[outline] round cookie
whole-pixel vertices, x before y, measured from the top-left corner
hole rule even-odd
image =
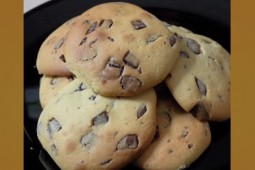
[[[208,122],[202,122],[197,119],[190,113],[188,113],[177,107],[176,103],[174,103],[170,100],[162,100],[162,99],[158,101],[157,108],[157,132],[154,139],[152,143],[139,157],[134,163],[137,166],[143,169],[164,169],[173,170],[182,169],[186,168],[193,162],[206,150],[209,145],[211,141],[211,134]]]
[[[194,113],[198,118],[203,120],[222,121],[227,120],[230,116],[230,55],[220,44],[209,38],[204,36],[191,33],[186,33],[176,27],[175,27],[173,31],[171,26],[168,28],[176,33],[180,40],[181,44],[181,49],[178,60],[166,79],[165,81],[174,97],[184,110]]]
[[[71,71],[79,78],[91,85],[94,90],[101,95],[106,96],[134,96],[162,82],[172,68],[178,56],[180,47],[179,42],[175,35],[169,31],[165,25],[161,21],[151,14],[139,7],[128,3],[118,2],[120,3],[113,2],[99,5],[92,8],[82,14],[76,24],[72,27],[68,33],[68,38],[64,46],[64,51],[66,55],[66,61]]]
[[[61,92],[48,103],[42,112],[39,118],[37,128],[37,133],[39,140],[44,148],[49,154],[61,169],[120,169],[129,163],[149,145],[152,140],[156,130],[156,96],[155,92],[152,88],[145,92],[135,97],[123,98],[119,97],[115,98],[107,98],[96,94],[77,78],[66,86]]]
[[[74,17],[63,24],[55,30],[45,39],[40,48],[37,56],[36,65],[39,74],[43,74],[53,76],[57,75],[61,76],[72,75],[68,68],[66,66],[65,56],[63,50],[63,44],[65,43],[66,37],[67,39],[66,34],[70,28],[75,22],[75,20],[79,17]]]
[[[43,75],[40,80],[39,93],[40,105],[41,103],[42,108],[44,108],[50,99],[57,95],[60,90],[72,81],[74,80],[74,77],[72,76],[51,76]]]

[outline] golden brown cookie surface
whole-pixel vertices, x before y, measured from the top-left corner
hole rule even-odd
[[[39,50],[36,63],[37,71],[38,69],[39,74],[43,74],[53,76],[57,75],[62,76],[67,76],[72,75],[68,68],[66,66],[65,56],[63,50],[63,46],[66,40],[67,39],[66,34],[70,28],[75,22],[75,20],[79,17],[74,17],[66,22],[60,26],[49,35],[42,44]]]
[[[150,88],[163,81],[173,66],[179,53],[179,42],[175,35],[168,30],[161,21],[151,14],[137,6],[126,3],[106,3],[94,7],[83,13],[79,19],[69,32],[64,48],[67,63],[71,71],[79,78],[90,84],[93,89],[98,93],[104,96],[132,96],[140,93]]]
[[[184,110],[189,111],[197,115],[198,118],[206,120],[223,121],[230,118],[230,68],[230,54],[219,44],[213,40],[207,37],[178,29],[178,27],[171,27],[170,25],[169,29],[177,33],[181,43],[181,50],[177,61],[174,67],[165,81],[171,92],[177,101],[182,107]]]
[[[128,98],[107,98],[96,94],[78,79],[76,79],[70,83],[55,97],[47,104],[40,116],[38,121],[37,132],[38,137],[43,147],[49,154],[61,169],[118,169],[126,165],[133,160],[135,156],[145,149],[150,143],[155,133],[156,127],[156,96],[155,91],[151,89],[137,96]]]
[[[211,141],[211,134],[208,122],[202,122],[197,119],[190,114],[177,107],[171,100],[159,100],[157,104],[157,132],[151,144],[134,163],[138,166],[143,169],[163,169],[174,170],[181,169],[187,167],[199,157],[206,149],[209,145]]]
[[[40,101],[42,108],[44,108],[50,99],[57,95],[59,91],[72,81],[75,78],[72,76],[49,76],[43,75],[41,78],[40,82],[39,95]]]

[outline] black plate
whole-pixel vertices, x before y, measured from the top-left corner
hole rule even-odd
[[[46,169],[54,170],[59,169],[46,152],[42,148],[36,136],[36,125],[38,117],[42,109],[39,103],[39,76],[35,67],[35,62],[39,48],[44,39],[55,29],[67,20],[75,16],[80,14],[85,10],[95,5],[107,1],[65,0],[59,1],[51,1],[38,7],[31,11],[25,14],[24,27],[24,87],[25,91],[24,116],[24,170],[37,169],[35,170]],[[186,0],[159,1],[151,0],[137,1],[126,1],[139,5],[152,13],[162,20],[166,21],[170,23],[183,26],[195,32],[209,37],[217,41],[230,52],[230,17],[229,0],[219,0],[211,1],[195,0],[185,1]],[[220,123],[210,122],[212,134],[212,141],[208,149],[203,153],[201,157],[190,166],[187,170],[225,170],[230,169],[230,120]],[[131,165],[124,169],[135,169]]]

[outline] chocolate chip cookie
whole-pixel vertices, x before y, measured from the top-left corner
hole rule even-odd
[[[75,22],[78,17],[74,17],[66,22],[60,26],[55,30],[45,39],[40,48],[37,57],[36,66],[39,74],[43,74],[53,76],[57,75],[62,76],[67,76],[72,74],[66,66],[66,62],[65,57],[63,50],[63,45],[67,39],[66,34],[70,28]]]
[[[79,78],[90,85],[96,92],[104,96],[133,96],[139,94],[163,81],[172,68],[178,56],[180,47],[179,41],[175,34],[168,30],[166,26],[158,19],[155,16],[139,7],[128,3],[117,2],[111,2],[96,6],[84,12],[79,18],[76,23],[67,34],[68,38],[64,46],[64,51],[66,55],[66,62],[71,71]]]
[[[211,134],[208,122],[202,122],[197,119],[190,113],[186,112],[176,105],[177,104],[170,100],[162,100],[162,99],[158,101],[157,108],[157,131],[152,143],[151,144],[134,163],[134,164],[143,169],[164,169],[173,170],[182,169],[186,168],[193,162],[206,150],[209,145],[211,141]]]
[[[152,88],[137,96],[124,98],[120,97],[114,98],[109,98],[103,97],[95,93],[85,84],[77,78],[67,85],[58,95],[51,99],[42,112],[38,121],[37,129],[37,133],[39,140],[44,148],[61,169],[119,169],[125,166],[144,150],[151,142],[156,130],[156,93]]]
[[[189,32],[178,31],[178,27],[174,27],[173,31],[171,26],[167,27],[178,35],[177,36],[181,43],[181,48],[178,60],[166,79],[165,81],[171,92],[177,101],[182,107],[183,109],[196,115],[200,119],[204,120],[221,121],[227,120],[230,116],[230,83],[231,85],[230,76],[230,54],[217,42],[207,37]]]

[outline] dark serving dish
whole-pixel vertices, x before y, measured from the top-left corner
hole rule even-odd
[[[55,170],[59,169],[46,152],[42,148],[36,136],[36,128],[37,120],[42,109],[39,103],[39,82],[40,78],[35,67],[37,53],[41,44],[50,33],[64,22],[73,17],[80,14],[87,9],[100,3],[107,2],[102,0],[98,1],[75,0],[55,0],[42,5],[30,11],[24,15],[24,100],[24,170],[34,169],[39,170],[44,169]],[[162,20],[166,21],[171,24],[180,25],[187,28],[196,33],[210,37],[220,43],[224,48],[230,52],[230,4],[229,0],[217,0],[213,1],[193,0],[187,1],[183,0],[161,1],[150,0],[138,1],[130,0],[129,2],[136,4],[147,10]],[[210,122],[212,134],[212,142],[208,148],[197,161],[196,161],[186,170],[225,170],[230,169],[230,120],[223,122]],[[123,169],[138,169],[132,166],[128,166]]]

